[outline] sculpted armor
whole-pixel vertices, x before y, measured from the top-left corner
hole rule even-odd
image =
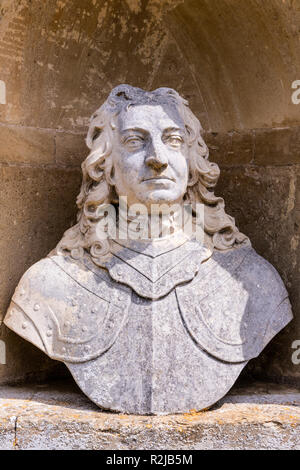
[[[50,256],[31,267],[23,277],[13,297],[5,322],[7,326],[42,349],[52,358],[65,362],[82,390],[101,407],[133,413],[158,413],[183,411],[207,407],[223,396],[232,385],[248,360],[257,356],[274,335],[291,320],[291,309],[283,283],[272,266],[256,254],[250,246],[213,254],[195,241],[185,243],[171,250],[172,241],[159,244],[168,246],[167,252],[159,246],[134,242],[134,251],[116,244],[118,256],[112,255],[106,263],[108,270],[95,266],[87,255],[80,261],[61,256]],[[186,380],[192,380],[195,385],[193,396],[185,397]],[[164,392],[168,394],[167,409],[163,399]],[[156,262],[154,273],[147,266],[152,266],[153,258]],[[172,361],[172,369],[166,367]]]
[[[200,124],[183,99],[173,90],[162,88],[149,93],[124,84],[112,91],[108,99],[92,118],[87,139],[91,152],[83,163],[83,182],[77,201],[79,210],[77,224],[66,232],[55,250],[25,273],[15,292],[4,323],[25,339],[29,340],[52,358],[64,362],[83,392],[101,408],[136,414],[178,413],[207,408],[227,393],[248,361],[258,355],[275,334],[293,318],[286,290],[276,270],[255,252],[246,236],[239,232],[232,217],[226,215],[223,199],[214,195],[213,190],[219,175],[218,166],[208,161],[208,150],[201,136]],[[170,233],[136,239],[109,235],[109,224],[104,225],[106,208],[117,207],[116,226],[123,220],[117,200],[127,195],[131,212],[125,216],[140,228],[139,212],[145,208],[146,233],[151,232],[152,207],[164,203],[169,210]],[[180,227],[180,211],[187,202],[190,206],[194,227],[200,227],[201,239]],[[204,217],[200,224],[197,218],[197,203],[202,205]],[[138,205],[135,219],[131,210]],[[104,226],[105,238],[98,230]]]

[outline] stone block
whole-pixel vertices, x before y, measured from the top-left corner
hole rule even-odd
[[[42,450],[159,450],[188,450],[219,449],[229,450],[262,449],[267,450],[300,449],[299,431],[300,425],[300,395],[296,389],[255,383],[250,388],[244,387],[233,390],[227,397],[215,405],[212,409],[201,412],[193,410],[183,414],[164,416],[143,416],[125,415],[101,411],[72,385],[60,382],[49,385],[31,387],[0,387],[0,449]]]
[[[293,381],[299,383],[300,377],[300,366],[292,362],[292,355],[294,351],[291,346],[294,341],[300,339],[300,319],[298,314],[300,307],[299,283],[300,279],[299,267],[300,259],[299,243],[300,237],[300,221],[299,217],[300,199],[300,180],[299,171],[291,166],[266,168],[252,166],[227,169],[223,168],[216,191],[217,195],[221,193],[225,200],[227,213],[235,217],[238,228],[250,237],[253,246],[258,253],[272,263],[282,277],[288,290],[295,318],[266,348],[259,358],[252,360],[248,366],[248,373],[258,373],[260,377],[269,377],[281,381]]]
[[[232,132],[232,143],[230,151],[228,153],[228,161],[223,163],[231,165],[237,164],[238,165],[247,164],[251,162],[253,158],[254,148],[254,143],[253,132],[248,130],[249,131],[236,131]]]
[[[208,132],[204,134],[204,138],[210,150],[210,160],[217,163],[222,166],[230,166],[241,165],[250,163],[253,157],[254,147],[253,135],[251,131],[241,131],[237,132],[230,132],[224,133],[218,132]]]
[[[255,142],[254,163],[258,165],[285,165],[300,162],[300,128],[296,127],[295,128],[261,129],[254,130]]]
[[[7,163],[22,163],[39,164],[41,165],[54,163],[54,154],[55,150],[54,143],[54,134],[52,131],[25,127],[10,126],[0,125],[0,162]]]
[[[300,163],[300,127],[291,127],[290,129],[291,133],[289,145],[289,149],[290,157],[291,161],[295,163]]]
[[[14,290],[21,276],[27,268],[50,251],[56,244],[65,230],[69,227],[76,214],[75,198],[79,190],[81,178],[79,172],[75,169],[68,170],[63,168],[57,169],[49,169],[14,166],[0,166],[0,205],[2,209],[0,213],[0,235],[1,271],[6,274],[0,277],[0,320],[3,318]],[[23,340],[4,330],[5,326],[1,326],[1,337],[5,338],[7,348],[8,360],[7,365],[0,365],[0,382],[24,378],[31,372],[43,370],[46,357]],[[52,362],[47,360],[47,365]]]
[[[85,142],[85,134],[76,134],[61,132],[57,132],[55,137],[56,147],[56,162],[63,165],[68,166],[75,166],[80,167],[82,163],[88,154],[89,150]]]
[[[34,382],[40,382],[54,378],[62,377],[68,375],[67,370],[63,364],[57,361],[54,361],[49,358],[37,348],[24,340],[19,336],[10,331],[2,322],[0,325],[0,340],[4,342],[6,351],[5,356],[5,364],[0,363],[0,384],[5,383],[14,383],[25,382],[29,383]]]
[[[232,142],[231,135],[226,132],[206,132],[202,135],[209,149],[209,159],[213,162],[217,163],[219,165],[226,165],[228,161],[229,156],[229,152],[232,146]]]

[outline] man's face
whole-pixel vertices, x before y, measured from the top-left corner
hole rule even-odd
[[[188,164],[187,160],[188,152],[184,123],[177,112],[172,108],[166,108],[159,105],[152,106],[148,105],[138,105],[122,111],[118,117],[118,122],[113,149],[113,159],[114,169],[113,180],[118,196],[127,196],[128,205],[136,203],[142,203],[150,210],[151,204],[170,203],[180,203],[186,191],[188,175]]]

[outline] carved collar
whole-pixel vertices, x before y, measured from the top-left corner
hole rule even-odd
[[[167,239],[156,240],[152,242],[122,241],[111,241],[111,254],[100,264],[108,270],[111,278],[132,288],[138,295],[155,300],[167,294],[178,285],[192,280],[197,273],[202,262],[208,259],[213,254],[210,250],[195,240],[184,239],[176,235],[171,239]]]

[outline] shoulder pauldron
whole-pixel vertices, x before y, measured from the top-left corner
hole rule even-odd
[[[203,265],[196,279],[188,285],[175,288],[183,320],[192,337],[200,347],[219,359],[229,362],[241,362],[257,356],[271,338],[291,320],[292,316],[286,290],[276,270],[250,247],[249,248],[232,250],[227,253],[217,253]]]
[[[41,261],[30,268],[22,278],[14,294],[6,319],[6,325],[15,330],[13,323],[18,310],[29,323],[33,323],[41,339],[46,352],[51,358],[67,362],[83,362],[97,357],[109,348],[116,339],[127,317],[130,303],[131,291],[125,286],[116,285],[104,271],[99,269],[99,275],[96,274],[68,258],[60,256],[52,256]],[[26,337],[26,328],[27,322],[23,320],[23,336]]]

